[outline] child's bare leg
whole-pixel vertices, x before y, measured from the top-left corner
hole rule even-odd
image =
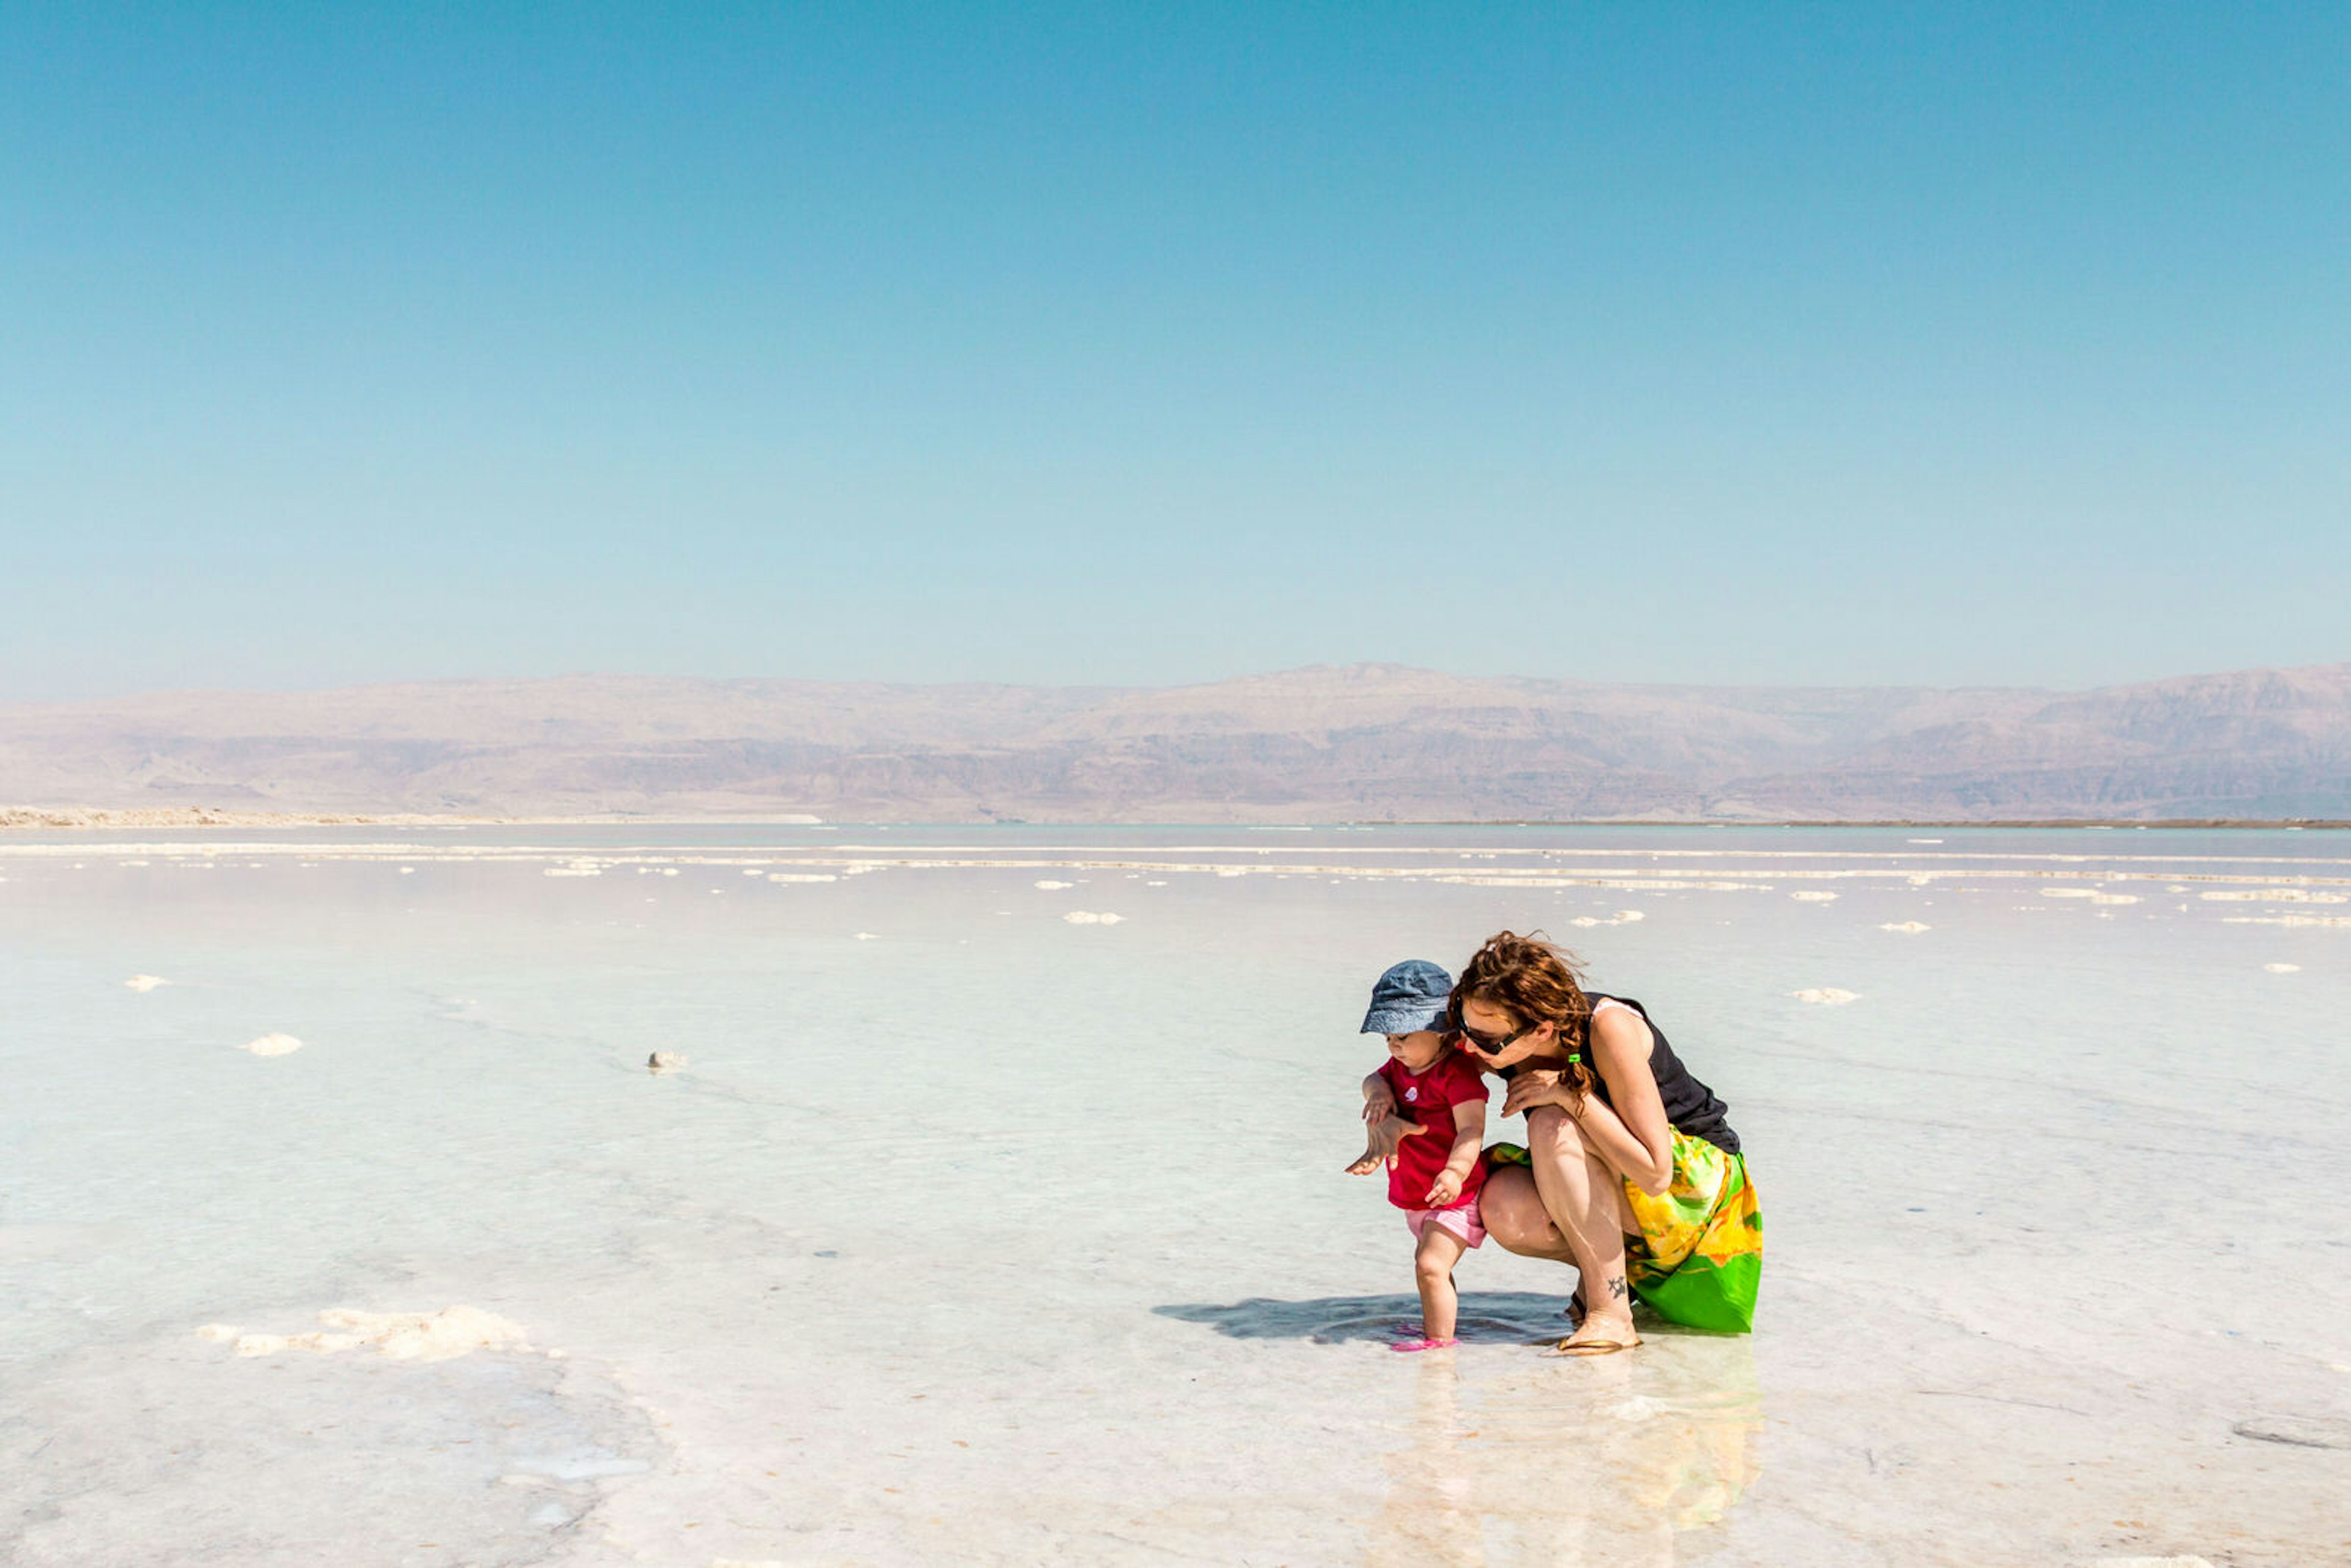
[[[1364,1155],[1347,1167],[1348,1174],[1369,1174],[1393,1159],[1403,1138],[1421,1133],[1424,1129],[1417,1121],[1394,1113],[1375,1123],[1368,1124],[1367,1146]]]
[[[1457,1337],[1458,1296],[1451,1274],[1467,1249],[1466,1243],[1432,1218],[1424,1223],[1416,1251],[1416,1273],[1424,1312],[1423,1333],[1427,1340],[1443,1341]]]

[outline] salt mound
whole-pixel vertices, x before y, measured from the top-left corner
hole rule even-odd
[[[1837,988],[1802,988],[1790,993],[1793,998],[1809,1003],[1835,1006],[1847,1004],[1858,999],[1858,993]]]
[[[837,882],[840,878],[833,873],[768,873],[765,877],[769,883],[829,883]],[[746,874],[759,874],[756,872]]]
[[[1051,891],[1065,890],[1074,886],[1071,882],[1047,879],[1036,881],[1033,885],[1040,890]]]
[[[1074,925],[1115,925],[1123,922],[1124,917],[1114,913],[1098,913],[1087,911],[1072,911],[1062,916],[1065,922]]]
[[[1839,895],[1834,892],[1807,890],[1792,893],[1789,896],[1793,900],[1805,902],[1823,903],[1835,901]]]
[[[259,1057],[274,1057],[287,1055],[302,1048],[302,1040],[285,1033],[273,1032],[247,1042],[239,1048]]]
[[[436,1361],[465,1355],[479,1349],[529,1351],[526,1331],[508,1321],[470,1306],[455,1305],[436,1313],[379,1313],[350,1310],[330,1310],[319,1312],[319,1321],[335,1333],[319,1332],[291,1335],[246,1334],[226,1324],[206,1324],[195,1331],[198,1336],[217,1343],[232,1340],[236,1354],[250,1357],[301,1349],[327,1354],[370,1344],[389,1359]]]
[[[852,939],[861,941],[880,940],[878,934],[862,931],[853,934]]]
[[[140,973],[124,981],[126,988],[143,993],[171,983],[162,977]]]
[[[2087,888],[2065,887],[2062,888],[2046,888],[2040,890],[2041,896],[2047,898],[2060,898],[2090,899],[2097,896],[2095,890]]]
[[[1914,934],[1932,929],[1928,925],[1912,920],[1897,923],[1883,924],[1879,928],[1886,931]]]
[[[687,1065],[688,1059],[684,1053],[657,1051],[648,1055],[647,1065],[649,1071],[658,1075],[677,1071]]]
[[[1579,916],[1572,918],[1567,924],[1574,926],[1587,928],[1606,925],[1615,925],[1643,921],[1646,917],[1643,912],[1633,910],[1618,910],[1604,919],[1590,916]]]
[[[2280,962],[2266,964],[2263,968],[2268,972],[2274,974],[2299,973],[2301,967],[2295,964]]]

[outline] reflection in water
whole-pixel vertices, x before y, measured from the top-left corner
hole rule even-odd
[[[1752,1342],[1747,1338],[1655,1333],[1635,1354],[1588,1360],[1525,1358],[1497,1375],[1465,1376],[1452,1354],[1421,1356],[1403,1446],[1388,1454],[1389,1494],[1369,1530],[1367,1561],[1374,1565],[1434,1563],[1471,1568],[1502,1564],[1661,1568],[1711,1549],[1703,1532],[1727,1517],[1756,1477],[1750,1442],[1761,1422]]]

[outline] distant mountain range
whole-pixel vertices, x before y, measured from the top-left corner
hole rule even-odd
[[[2351,818],[2351,664],[2188,677],[2073,693],[2017,689],[1701,687],[1468,678],[1386,664],[1311,668],[1173,689],[862,685],[584,675],[546,680],[384,685],[299,694],[180,692],[105,702],[0,706],[0,802],[99,808],[214,807],[235,811],[761,817],[807,812],[828,820],[1225,821],[1636,819],[1688,821]]]

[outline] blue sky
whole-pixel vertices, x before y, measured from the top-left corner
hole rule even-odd
[[[1173,684],[1312,663],[1391,660],[1469,672],[1656,681],[2081,685],[2351,654],[2351,10],[2316,5],[890,6],[152,6],[21,5],[0,23],[0,698],[594,670],[854,679]]]

